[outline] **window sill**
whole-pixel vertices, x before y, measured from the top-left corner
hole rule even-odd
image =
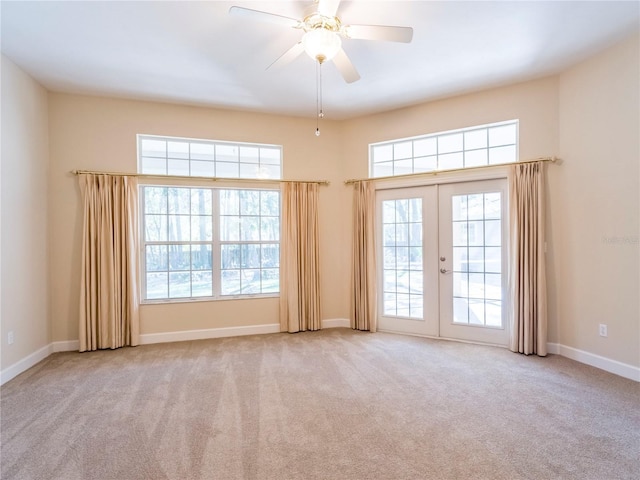
[[[142,300],[139,304],[143,306],[150,305],[162,305],[171,304],[192,303],[213,302],[228,301],[249,300],[262,299],[279,298],[281,294],[277,293],[272,294],[264,294],[242,295],[228,295],[216,297],[203,297],[183,298],[148,300]]]

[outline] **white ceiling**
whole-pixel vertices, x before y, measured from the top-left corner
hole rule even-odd
[[[280,69],[265,68],[301,38],[300,30],[229,16],[232,4],[300,19],[314,5],[310,1],[240,1],[174,2],[157,1],[1,2],[1,51],[49,90],[161,101],[313,117],[316,105],[315,62],[304,54]],[[343,23],[412,26],[415,32],[411,44],[346,39],[342,45],[363,78],[347,85],[331,63],[323,66],[324,104],[327,119],[346,118],[556,73],[614,43],[640,27],[640,4],[636,1],[525,1],[496,2],[343,0],[337,13]]]

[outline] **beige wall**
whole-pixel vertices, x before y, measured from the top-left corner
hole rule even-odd
[[[346,318],[348,314],[348,248],[339,240],[349,228],[342,210],[348,189],[342,183],[340,146],[342,135],[336,123],[324,122],[321,137],[315,137],[315,120],[173,105],[51,93],[50,98],[51,160],[50,193],[52,231],[51,239],[52,301],[53,341],[76,340],[78,333],[78,301],[81,237],[80,195],[75,176],[69,171],[77,169],[136,172],[136,133],[262,143],[281,144],[284,148],[284,176],[289,179],[330,180],[330,186],[321,187],[320,221],[322,310],[322,319]],[[236,301],[196,302],[141,306],[141,334],[278,323],[278,298]]]
[[[47,92],[6,57],[1,56],[1,189],[0,197],[1,219],[1,302],[0,325],[2,351],[0,371],[48,345],[50,341],[49,312],[47,227],[48,223],[47,193],[49,157],[48,144]],[[14,335],[14,343],[8,346],[7,335],[11,330]]]
[[[325,121],[320,138],[314,137],[314,120],[164,104],[49,93],[48,105],[50,147],[49,216],[40,208],[46,194],[47,142],[47,98],[43,90],[3,58],[2,113],[2,291],[3,365],[25,356],[51,341],[76,340],[80,257],[80,231],[79,190],[71,169],[136,171],[136,133],[283,144],[285,178],[328,179],[332,184],[321,189],[320,221],[323,319],[349,317],[351,190],[342,183],[344,179],[367,177],[368,143],[518,118],[520,122],[520,159],[559,155],[564,164],[548,167],[548,202],[549,341],[636,366],[640,365],[640,339],[638,231],[639,203],[638,36],[634,37],[557,76],[340,122]],[[277,323],[277,298],[142,306],[142,334]],[[46,221],[50,223],[51,337],[48,330],[46,300],[33,302],[34,298],[46,298]],[[16,345],[6,349],[6,327],[16,330]],[[598,337],[598,323],[608,324],[609,338]],[[7,286],[6,277],[26,279]],[[5,305],[9,287],[12,301]],[[6,246],[15,246],[10,258]],[[6,118],[17,119],[7,126]],[[8,164],[7,158],[21,158]]]
[[[550,179],[552,227],[551,234],[556,259],[555,272],[557,279],[559,343],[635,366],[640,366],[640,330],[639,235],[640,91],[640,38],[636,35],[605,52],[563,73],[559,78],[560,130],[560,155],[564,161]],[[608,338],[599,337],[597,326],[602,323],[608,325]]]

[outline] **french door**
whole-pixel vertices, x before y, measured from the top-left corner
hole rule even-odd
[[[501,345],[508,343],[508,327],[505,314],[506,284],[506,180],[499,179],[379,191],[377,195],[377,215],[379,255],[379,308],[378,329],[386,331],[456,339]]]

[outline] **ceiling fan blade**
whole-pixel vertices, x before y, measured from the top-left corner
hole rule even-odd
[[[334,63],[346,82],[348,83],[352,83],[360,79],[360,76],[343,49],[340,49],[333,59]]]
[[[341,0],[318,0],[318,6],[317,11],[322,15],[329,17],[335,17]]]
[[[348,38],[355,39],[376,40],[409,43],[411,42],[413,34],[413,28],[409,27],[369,25],[349,25],[345,27],[345,32]]]
[[[264,21],[290,27],[295,28],[300,28],[300,21],[295,19],[279,15],[261,11],[236,6],[232,6],[229,11],[229,14],[234,16],[246,18],[259,21]]]
[[[293,46],[279,57],[271,64],[266,68],[269,69],[275,67],[281,67],[289,63],[299,56],[304,50],[303,42],[299,42]]]

